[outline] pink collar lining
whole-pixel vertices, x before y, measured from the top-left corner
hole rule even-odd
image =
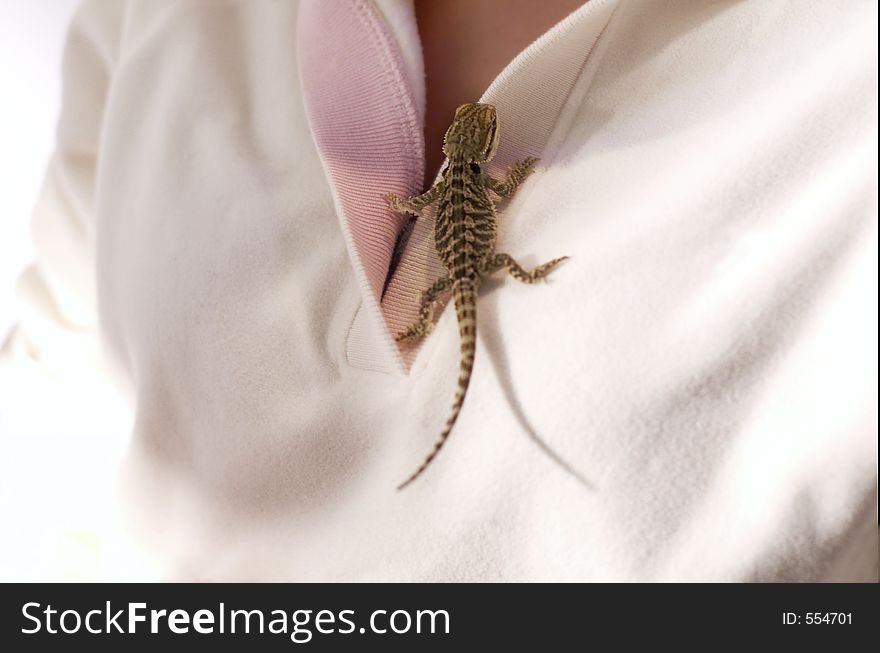
[[[363,294],[364,308],[372,320],[385,321],[380,303],[381,293],[397,236],[408,218],[390,212],[382,196],[390,191],[406,197],[420,192],[424,163],[423,129],[413,90],[405,77],[403,60],[386,23],[368,0],[302,2],[298,18],[298,56],[305,103],[315,141],[331,185],[355,272]],[[399,353],[387,329],[378,329],[386,353],[399,359]]]

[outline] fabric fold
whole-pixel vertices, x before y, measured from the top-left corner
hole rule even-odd
[[[357,0],[350,2],[303,2],[299,11],[297,40],[303,95],[313,136],[330,183],[354,269],[364,300],[356,325],[368,321],[370,353],[360,365],[393,372],[403,370],[400,357],[381,310],[380,298],[396,238],[407,218],[390,212],[382,196],[389,191],[406,197],[419,192],[424,164],[424,146],[418,99],[388,23],[369,1]]]

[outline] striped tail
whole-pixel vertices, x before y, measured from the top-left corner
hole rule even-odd
[[[397,489],[401,490],[419,477],[432,462],[444,445],[458,417],[465,398],[473,367],[476,345],[476,285],[469,279],[462,279],[454,282],[452,294],[459,324],[460,346],[461,352],[459,377],[457,389],[449,418],[432,451],[418,469],[405,481],[399,485]]]

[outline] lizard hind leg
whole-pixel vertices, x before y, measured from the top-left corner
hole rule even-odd
[[[452,284],[451,280],[448,277],[439,279],[430,287],[424,292],[421,298],[419,320],[397,334],[394,340],[399,341],[420,338],[429,334],[433,328],[433,312],[434,304],[439,300],[441,295],[450,289]]]
[[[527,272],[514,258],[507,254],[501,253],[489,256],[484,263],[481,273],[487,275],[492,273],[502,268],[506,268],[509,273],[515,278],[525,283],[532,284],[537,282],[547,277],[560,263],[569,258],[568,256],[560,257],[538,266]]]

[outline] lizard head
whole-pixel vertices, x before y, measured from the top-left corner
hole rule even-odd
[[[454,120],[446,132],[443,149],[445,155],[451,160],[462,161],[468,163],[481,163],[489,161],[494,156],[498,143],[498,120],[495,107],[489,104],[481,104],[471,103],[461,105],[457,108]]]

